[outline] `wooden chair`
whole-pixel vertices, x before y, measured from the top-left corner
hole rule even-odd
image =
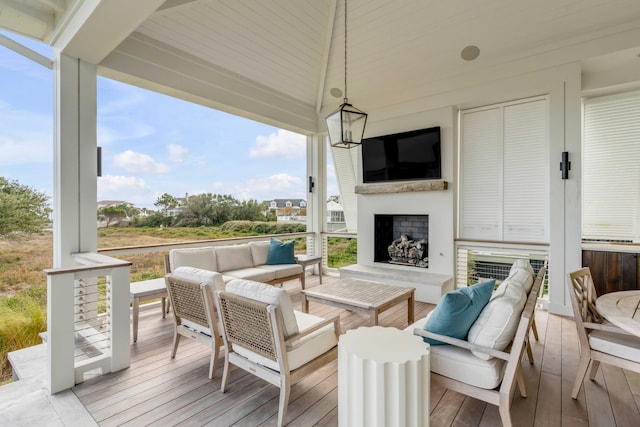
[[[636,372],[640,372],[640,337],[634,336],[612,324],[605,322],[595,306],[597,296],[589,267],[585,267],[577,271],[570,273],[569,292],[575,320],[580,349],[580,359],[572,391],[572,398],[576,399],[584,380],[589,364],[591,364],[590,380],[594,380],[601,361],[602,362]]]
[[[285,320],[283,320],[283,310],[291,309],[289,315],[294,316],[290,304],[285,307],[229,292],[231,281],[228,285],[227,291],[219,291],[215,294],[217,308],[220,314],[220,324],[224,341],[225,361],[221,387],[222,392],[226,392],[230,376],[230,363],[280,388],[278,426],[284,426],[291,385],[304,377],[337,358],[337,343],[341,330],[338,316],[326,320],[305,313],[295,312],[295,321],[302,330],[289,336],[285,336]],[[275,291],[286,291],[268,286]]]
[[[202,283],[184,278],[168,273],[165,278],[168,295],[174,315],[174,336],[171,354],[171,358],[175,358],[181,335],[211,346],[211,354],[209,372],[209,379],[213,379],[215,375],[216,365],[223,341],[220,335],[214,303],[215,286],[210,283]]]

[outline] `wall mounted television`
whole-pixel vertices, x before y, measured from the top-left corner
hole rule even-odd
[[[362,155],[363,183],[369,183],[409,180],[439,179],[442,177],[441,170],[441,153],[440,126],[424,129],[363,139],[362,144]]]

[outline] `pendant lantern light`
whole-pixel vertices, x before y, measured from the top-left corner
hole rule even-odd
[[[344,102],[339,106],[337,110],[326,117],[326,122],[331,145],[338,148],[352,148],[361,145],[367,118],[367,114],[349,103],[347,95],[347,0],[344,0],[344,18],[345,33],[344,37],[345,41],[344,54]]]

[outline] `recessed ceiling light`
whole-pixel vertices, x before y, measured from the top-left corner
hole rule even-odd
[[[475,60],[479,55],[480,54],[480,50],[477,46],[471,45],[469,45],[462,49],[461,54],[462,59],[469,61]]]
[[[335,87],[330,90],[330,94],[334,97],[337,98],[341,98],[343,94],[342,90],[338,88]]]

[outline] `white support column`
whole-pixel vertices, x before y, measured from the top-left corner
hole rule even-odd
[[[111,328],[111,372],[115,372],[130,366],[130,311],[129,307],[130,297],[130,265],[125,267],[113,268],[111,276],[111,293],[109,302],[111,306],[110,312]]]
[[[47,302],[48,306],[47,327],[47,387],[51,394],[71,388],[75,385],[74,347],[74,272],[65,274],[55,274],[47,276]]]
[[[97,248],[97,219],[96,102],[96,66],[68,56],[58,53],[54,61],[55,100],[54,119],[54,255],[53,265],[56,268],[73,266],[72,253],[85,252],[95,252]]]
[[[321,232],[326,230],[326,201],[327,197],[326,186],[326,171],[327,167],[325,139],[321,134],[315,134],[307,137],[307,186],[309,185],[309,176],[313,179],[314,186],[311,192],[307,187],[307,230],[315,233],[314,239],[313,252],[307,255],[319,256],[322,255],[322,247]]]

